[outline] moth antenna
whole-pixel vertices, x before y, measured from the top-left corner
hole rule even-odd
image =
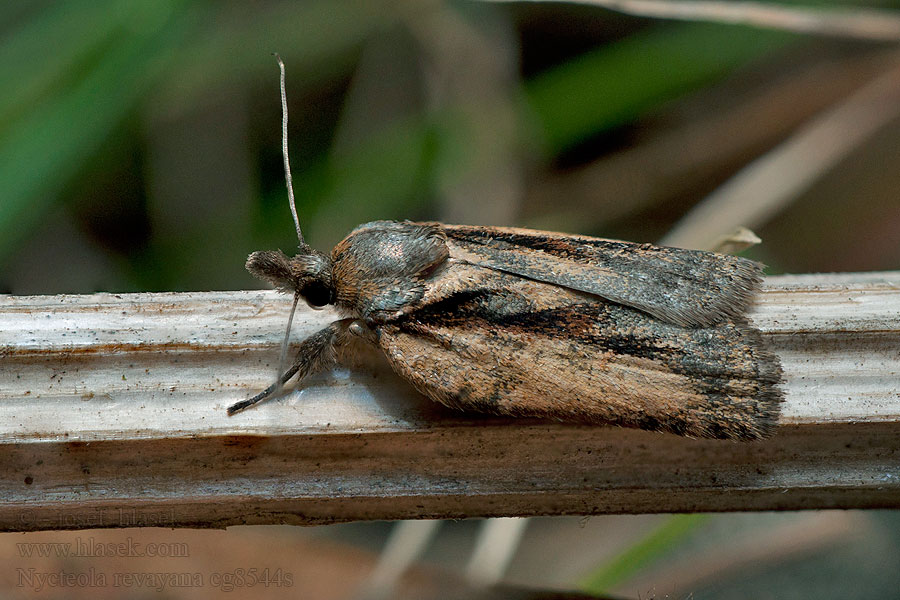
[[[273,53],[279,66],[280,74],[280,88],[282,112],[282,147],[286,184],[291,212],[294,220],[299,243],[302,247],[305,244],[299,222],[292,185],[292,176],[289,162],[288,143],[288,112],[286,96],[285,75],[285,67],[283,61],[278,53]]]
[[[282,375],[285,371],[287,360],[287,356],[292,323],[301,293],[297,292],[294,295],[292,306],[289,316],[286,329],[281,348],[280,356],[276,373],[276,379],[275,388],[270,395],[277,395],[283,387]]]
[[[296,374],[299,369],[299,364],[295,364],[291,369],[284,371],[286,360],[289,338],[293,319],[296,307],[300,297],[300,293],[295,293],[291,311],[289,317],[286,331],[283,339],[278,368],[276,373],[275,382],[265,390],[253,397],[236,403],[226,409],[229,416],[246,409],[270,397],[278,395],[287,381]]]

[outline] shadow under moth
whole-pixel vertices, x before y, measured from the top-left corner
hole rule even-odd
[[[777,421],[782,400],[780,363],[744,315],[762,277],[762,265],[746,259],[715,253],[516,228],[378,221],[358,226],[327,255],[304,243],[294,205],[287,154],[284,67],[280,59],[283,115],[283,145],[289,197],[299,239],[298,253],[291,259],[279,251],[253,252],[246,263],[249,272],[283,290],[315,307],[333,304],[344,317],[304,340],[291,366],[266,390],[227,409],[231,415],[277,393],[286,382],[335,365],[341,348],[357,337],[381,348],[395,371],[431,399],[453,408],[511,416],[524,416],[635,427],[695,437],[751,440],[770,436]]]

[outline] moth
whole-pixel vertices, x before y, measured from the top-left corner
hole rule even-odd
[[[341,348],[357,337],[380,348],[395,371],[426,396],[451,408],[505,415],[620,425],[693,437],[751,440],[770,436],[777,421],[782,400],[780,364],[745,315],[762,278],[762,264],[728,255],[529,229],[383,221],[359,225],[327,255],[305,244],[294,207],[287,153],[283,63],[280,59],[283,117],[283,149],[289,196],[299,239],[298,253],[291,258],[278,251],[253,252],[245,265],[253,275],[289,293],[315,307],[333,304],[344,317],[302,341],[294,361],[268,389],[227,409],[231,415],[276,394],[286,382],[334,366]]]

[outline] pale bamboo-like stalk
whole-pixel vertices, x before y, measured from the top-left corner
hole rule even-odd
[[[271,378],[291,300],[272,291],[23,297],[0,296],[0,500],[0,530],[24,530],[145,525],[216,527],[239,523],[316,523],[365,519],[442,518],[690,511],[900,507],[900,272],[863,274],[785,276],[768,278],[751,316],[784,365],[786,398],[780,427],[773,439],[752,443],[691,439],[642,431],[526,420],[500,420],[452,412],[420,396],[373,354],[370,363],[318,375],[297,389],[232,418],[225,415],[225,407],[264,388]],[[326,311],[298,311],[296,336],[303,337],[335,317]]]

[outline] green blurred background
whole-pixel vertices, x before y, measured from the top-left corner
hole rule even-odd
[[[644,241],[657,241],[694,203],[886,69],[892,48],[888,45],[708,24],[652,21],[579,5],[412,2],[214,2],[183,0],[69,0],[65,2],[4,2],[0,13],[0,291],[17,294],[110,291],[235,289],[257,286],[243,270],[243,258],[254,249],[295,246],[282,177],[277,67],[270,53],[279,51],[287,64],[291,151],[301,222],[309,242],[326,250],[361,221],[386,218],[532,226]],[[765,244],[749,252],[778,272],[890,269],[900,265],[897,120],[892,121],[755,228]]]
[[[283,180],[278,72],[272,51],[281,53],[287,66],[291,156],[301,224],[309,243],[325,251],[360,222],[386,218],[526,226],[644,241],[657,241],[692,207],[759,158],[771,155],[877,78],[900,67],[896,46],[723,25],[645,20],[580,5],[456,2],[119,0],[29,1],[0,3],[0,293],[34,294],[259,288],[242,267],[248,253],[259,248],[292,249],[296,243]],[[630,517],[594,519],[592,528],[571,519],[543,519],[530,527],[510,576],[523,584],[614,590],[636,597],[642,569],[656,567],[667,589],[662,558],[710,567],[702,578],[670,585],[677,597],[711,598],[900,597],[900,529],[896,513],[853,512],[814,521],[807,515],[724,515],[706,518]],[[888,113],[883,124],[753,227],[764,243],[745,253],[768,264],[771,272],[856,271],[900,268],[900,120]],[[330,538],[345,558],[350,547],[376,551],[388,531],[382,523],[307,530],[270,528],[240,539],[265,553],[275,532],[303,557],[301,540]],[[430,560],[451,569],[471,544],[472,524],[451,524]],[[768,543],[777,562],[727,563],[722,575],[710,566],[740,539],[761,559]],[[808,520],[810,542],[786,552]],[[320,555],[318,540],[305,551]]]

